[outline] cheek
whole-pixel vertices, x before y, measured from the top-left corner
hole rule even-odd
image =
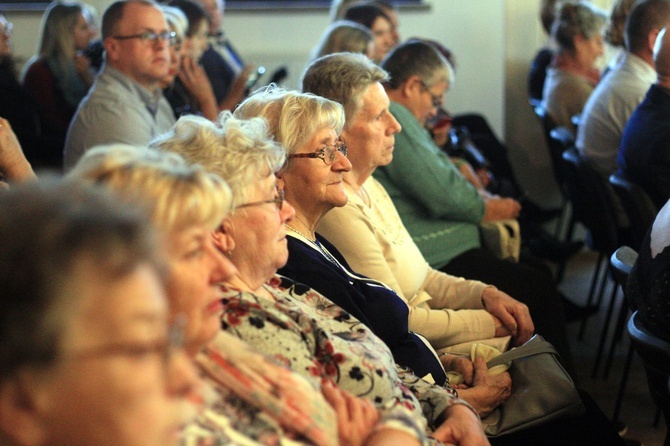
[[[69,370],[72,377],[59,380],[57,396],[61,407],[52,407],[52,434],[71,443],[105,445],[141,445],[160,444],[165,442],[169,427],[176,413],[176,406],[167,397],[166,390],[167,386],[159,358],[148,358],[140,363],[135,363],[124,359],[90,362],[87,367],[78,367],[79,371]]]

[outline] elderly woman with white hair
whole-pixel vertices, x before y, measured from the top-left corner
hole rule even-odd
[[[205,405],[195,419],[183,424],[182,432],[172,432],[181,436],[181,445],[199,445],[209,441],[218,444],[272,444],[290,442],[328,446],[339,444],[362,444],[357,439],[366,437],[378,416],[373,407],[333,387],[325,386],[322,396],[309,382],[251,349],[243,342],[220,330],[221,294],[218,288],[220,282],[235,273],[234,265],[214,248],[211,233],[231,210],[231,192],[225,182],[217,176],[206,172],[201,166],[187,165],[180,156],[139,147],[115,145],[91,149],[71,173],[73,177],[93,182],[113,190],[122,202],[148,211],[152,223],[158,229],[167,267],[166,286],[171,321],[183,331],[181,338],[186,351],[197,366],[203,379],[215,392],[205,392]],[[226,128],[232,134],[247,140],[255,134],[249,127],[231,125]],[[190,400],[201,401],[200,395],[192,395]],[[167,444],[161,441],[150,444]]]
[[[286,155],[281,145],[272,141],[263,125],[266,143],[260,144],[252,138],[228,131],[195,116],[180,118],[173,131],[151,144],[164,150],[177,152],[224,178],[233,190],[233,213],[224,219],[214,235],[215,244],[235,265],[237,273],[223,283],[224,301],[223,328],[269,354],[316,384],[333,381],[343,389],[372,402],[381,409],[381,420],[375,425],[371,439],[382,444],[400,436],[407,442],[414,442],[428,433],[440,441],[459,444],[487,444],[474,412],[448,385],[444,387],[424,381],[405,368],[398,368],[388,347],[359,320],[313,289],[276,274],[277,269],[285,264],[288,256],[286,226],[294,217],[293,207],[285,201],[274,173],[284,165]],[[311,95],[303,96],[310,108],[303,110],[304,103],[294,108],[310,125],[304,128],[298,125],[290,135],[302,140],[305,147],[323,143],[324,135],[336,134],[343,124],[343,113],[340,104]],[[232,126],[225,119],[238,121],[223,115],[224,129]],[[253,125],[264,121],[256,118]]]

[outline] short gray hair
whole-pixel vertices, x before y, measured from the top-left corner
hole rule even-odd
[[[579,35],[587,39],[589,39],[601,32],[605,25],[607,20],[607,14],[599,8],[586,1],[580,1],[576,2],[562,2],[557,5],[557,10],[556,17],[552,26],[552,36],[561,49],[573,51],[575,49],[574,42],[574,38]]]
[[[454,78],[454,74],[452,66],[442,54],[431,44],[420,40],[411,40],[399,45],[388,54],[382,63],[382,67],[387,71],[390,77],[388,84],[391,89],[399,88],[402,85],[412,76],[417,76],[429,87],[439,82],[444,81],[452,85]]]
[[[325,128],[332,128],[339,135],[344,127],[344,113],[342,107],[339,103],[330,100],[313,94],[294,91],[288,91],[278,87],[272,87],[267,89],[257,91],[238,106],[235,112],[235,116],[242,118],[263,117],[268,124],[270,131],[276,141],[280,143],[288,154],[294,153],[306,144],[318,130]],[[290,164],[287,160],[283,170],[290,169]]]
[[[319,58],[312,62],[306,69],[302,78],[302,90],[338,102],[343,106],[346,119],[345,127],[352,123],[354,118],[363,105],[362,95],[370,85],[380,82],[386,82],[389,78],[387,72],[375,64],[362,54],[342,53],[336,53]]]
[[[199,116],[191,115],[182,116],[172,130],[151,142],[150,146],[165,151],[177,153],[185,158],[188,162],[200,164],[210,172],[223,178],[233,191],[233,208],[247,202],[259,179],[263,179],[279,170],[285,161],[285,153],[281,146],[269,136],[267,123],[261,118],[245,120],[237,119],[228,112],[223,112],[216,123]]]

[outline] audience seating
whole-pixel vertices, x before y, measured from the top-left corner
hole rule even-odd
[[[647,378],[649,390],[654,403],[663,413],[668,430],[667,431],[664,443],[665,446],[670,446],[670,343],[655,336],[642,327],[639,323],[636,311],[628,321],[627,330],[633,346],[643,362]]]
[[[555,122],[543,106],[539,104],[533,108],[541,123],[551,164],[553,176],[561,194],[562,198],[561,207],[562,211],[557,223],[554,235],[560,238],[562,234],[564,225],[567,221],[567,230],[564,239],[565,242],[571,242],[574,228],[574,221],[569,204],[568,194],[566,188],[566,173],[565,162],[562,157],[563,152],[567,149],[574,146],[575,136],[569,128],[561,126],[557,126]],[[562,279],[567,259],[558,264],[557,279],[558,283]]]
[[[624,175],[620,173],[615,173],[610,176],[609,181],[619,198],[622,204],[631,224],[631,234],[633,246],[638,249],[655,218],[658,212],[658,208],[645,191],[638,185],[626,179]]]
[[[610,259],[610,264],[613,277],[616,282],[624,292],[625,301],[627,302],[626,289],[628,278],[637,259],[638,255],[637,251],[628,246],[622,246],[613,253]],[[632,342],[629,346],[616,399],[612,420],[617,421],[618,419],[629,375],[633,352]],[[621,312],[624,316],[624,321],[629,309],[629,304],[622,304]],[[606,369],[610,368],[611,364],[613,349],[610,352]],[[615,345],[613,341],[612,346]]]
[[[589,232],[587,239],[587,246],[600,254],[594,270],[591,289],[589,293],[587,306],[593,304],[595,285],[599,272],[603,265],[621,244],[623,230],[617,226],[611,201],[611,197],[604,181],[588,162],[581,157],[574,147],[563,152],[563,158],[566,162],[566,175],[568,196],[572,205],[573,217],[575,221],[583,224]],[[611,318],[615,306],[617,288],[614,286],[610,301],[592,373],[595,378],[605,346]],[[597,306],[601,303],[609,269],[606,267],[596,302]],[[586,320],[584,320],[580,329],[580,339],[585,331]]]

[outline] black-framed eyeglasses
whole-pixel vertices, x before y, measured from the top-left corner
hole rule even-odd
[[[288,155],[288,159],[295,158],[307,158],[320,159],[327,165],[332,165],[335,160],[337,152],[341,153],[345,157],[347,157],[347,146],[342,142],[338,142],[332,145],[326,145],[322,148],[315,152],[294,154]]]
[[[238,209],[242,208],[255,206],[272,203],[275,204],[280,211],[282,210],[283,204],[285,198],[285,194],[284,190],[278,189],[277,192],[277,196],[273,199],[254,202],[244,204],[237,206]]]
[[[185,336],[183,331],[187,321],[185,316],[178,316],[170,326],[166,338],[151,342],[122,342],[109,344],[71,352],[66,352],[59,354],[59,359],[64,360],[87,360],[112,356],[132,358],[139,358],[148,355],[159,354],[166,372],[169,367],[173,357],[176,352],[183,349]]]
[[[422,88],[430,95],[433,107],[439,108],[443,103],[443,98],[442,96],[433,94],[429,89],[429,87],[422,81],[420,81]]]
[[[177,41],[177,37],[174,31],[170,32],[166,31],[157,33],[151,31],[147,31],[142,33],[133,35],[123,36],[113,36],[111,37],[118,40],[139,39],[143,44],[148,44],[150,43],[155,45],[159,40],[163,40],[170,46],[175,45]]]

